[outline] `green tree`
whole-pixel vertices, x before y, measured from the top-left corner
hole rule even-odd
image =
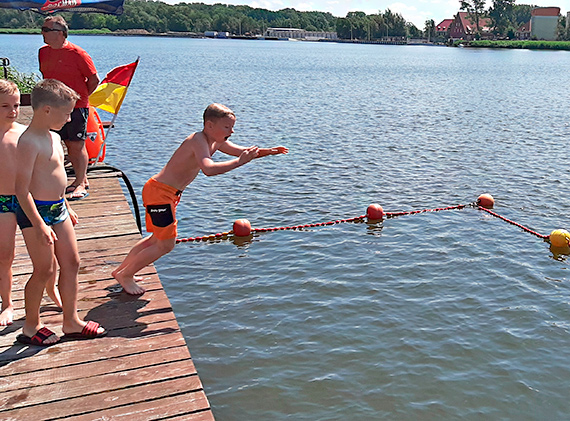
[[[423,32],[417,28],[414,24],[410,22],[406,22],[406,24],[407,36],[411,38],[420,38],[423,36]]]
[[[471,21],[476,25],[476,31],[478,35],[480,31],[479,19],[484,16],[485,12],[485,0],[460,0],[460,10],[463,10],[467,12]]]
[[[538,6],[526,5],[513,5],[512,16],[513,23],[517,28],[521,25],[525,23],[530,21],[531,17],[531,10]]]
[[[493,30],[496,35],[504,36],[508,28],[512,21],[513,13],[512,15],[515,0],[493,0],[493,5],[489,8],[488,15],[492,22]]]
[[[425,21],[424,35],[428,40],[428,42],[434,39],[435,39],[436,33],[436,27],[435,23],[433,19],[431,19]]]

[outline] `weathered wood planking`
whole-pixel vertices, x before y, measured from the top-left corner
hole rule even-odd
[[[150,266],[142,272],[144,279],[141,283],[148,291],[139,298],[125,294],[110,273],[123,259],[134,244],[141,238],[118,178],[114,174],[90,173],[90,196],[83,200],[70,203],[80,219],[76,231],[81,258],[78,305],[80,317],[100,322],[109,332],[107,337],[94,340],[64,341],[47,348],[23,346],[14,341],[23,324],[24,312],[24,287],[32,269],[22,237],[18,232],[15,261],[13,295],[15,307],[15,323],[2,330],[0,337],[0,419],[7,420],[131,420],[170,419],[200,421],[214,420],[206,395],[173,312],[154,267]],[[44,324],[61,336],[62,312],[46,297],[43,302],[41,313]]]

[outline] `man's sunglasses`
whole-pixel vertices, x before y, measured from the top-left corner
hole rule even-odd
[[[42,26],[41,31],[45,33],[51,32],[58,31],[62,32],[62,30],[60,29],[44,27],[43,28]]]

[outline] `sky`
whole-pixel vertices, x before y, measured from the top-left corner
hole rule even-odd
[[[433,19],[436,25],[444,19],[452,18],[459,10],[460,0],[408,0],[404,1],[384,0],[184,0],[190,3],[195,1],[210,4],[219,3],[237,5],[247,5],[254,8],[261,8],[275,11],[286,8],[292,8],[298,11],[312,11],[329,12],[337,17],[345,17],[348,12],[359,11],[369,14],[375,14],[389,9],[393,12],[401,14],[406,21],[411,22],[420,30],[424,29],[426,20]],[[523,1],[519,0],[515,4],[533,4],[539,6],[551,6],[560,7],[563,15],[570,9],[570,0],[545,0]],[[182,0],[163,0],[170,4],[177,4]],[[492,0],[487,0],[486,9],[492,4]]]

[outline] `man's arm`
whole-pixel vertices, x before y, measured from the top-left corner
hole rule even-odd
[[[87,79],[86,83],[89,93],[89,95],[94,92],[97,87],[99,84],[100,80],[97,74],[95,74],[93,75]]]

